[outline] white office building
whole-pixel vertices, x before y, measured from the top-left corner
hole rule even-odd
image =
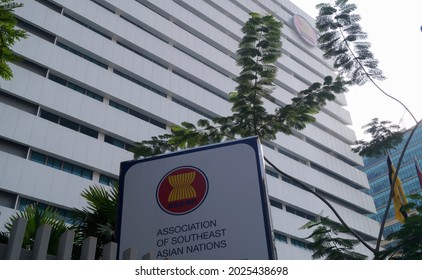
[[[0,225],[4,223],[11,214],[34,201],[59,208],[65,217],[69,217],[69,209],[86,205],[79,193],[92,184],[107,184],[118,178],[120,162],[133,159],[133,154],[127,149],[136,142],[167,132],[172,124],[179,124],[184,121],[195,123],[198,119],[230,115],[231,104],[227,101],[228,93],[235,90],[239,67],[235,64],[236,51],[242,35],[240,30],[250,12],[273,13],[277,19],[284,22],[283,35],[283,55],[278,62],[277,87],[274,92],[277,104],[286,104],[298,92],[326,76],[334,74],[329,62],[322,59],[322,52],[301,37],[294,25],[293,15],[300,15],[312,24],[313,20],[288,0],[21,0],[25,6],[15,10],[19,27],[28,31],[29,37],[15,44],[14,51],[25,59],[11,66],[15,77],[10,81],[0,80]],[[355,133],[350,129],[351,119],[344,96],[338,96],[336,100],[328,104],[317,117],[317,122],[291,136],[279,134],[276,141],[264,143],[264,154],[283,171],[311,187],[330,201],[348,224],[366,239],[375,239],[380,225],[366,216],[376,212],[372,198],[361,191],[369,188],[366,175],[355,167],[363,165],[361,158],[350,151],[350,146],[355,140]],[[307,247],[304,239],[310,232],[298,229],[311,219],[321,215],[337,220],[329,208],[313,195],[267,166],[267,178],[278,259],[310,259],[312,253]],[[363,246],[361,252],[369,253]],[[270,110],[277,105],[269,104]]]

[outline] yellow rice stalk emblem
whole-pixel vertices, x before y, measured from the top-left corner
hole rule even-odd
[[[195,172],[190,172],[186,173],[170,176],[168,178],[170,184],[173,188],[169,195],[168,201],[170,202],[182,200],[186,199],[195,198],[197,195],[195,190],[191,185],[193,182],[195,178]]]

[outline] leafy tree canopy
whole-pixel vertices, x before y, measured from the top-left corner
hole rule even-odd
[[[364,126],[366,133],[371,135],[371,141],[360,140],[355,142],[356,146],[352,150],[362,156],[371,157],[375,157],[385,155],[389,150],[394,149],[397,145],[401,143],[403,139],[403,133],[400,129],[400,126],[393,124],[389,121],[380,121],[375,117],[371,122]]]
[[[349,230],[340,224],[332,221],[326,217],[322,217],[316,221],[311,221],[304,225],[301,229],[314,229],[311,235],[305,239],[312,239],[313,241],[310,245],[314,252],[311,258],[315,259],[340,260],[361,260],[369,258],[362,254],[353,251],[353,249],[359,242],[358,240],[341,237],[341,234],[349,233]]]
[[[0,0],[0,77],[6,80],[10,80],[13,76],[12,70],[6,62],[13,62],[18,60],[18,56],[14,54],[11,48],[17,40],[27,37],[26,32],[23,30],[16,28],[16,20],[13,14],[14,9],[23,6],[23,4],[18,4],[10,0]]]
[[[352,84],[361,85],[367,81],[374,79],[381,80],[385,79],[380,69],[378,69],[378,62],[370,50],[370,44],[366,42],[367,36],[359,24],[360,16],[353,13],[357,9],[357,5],[348,3],[348,0],[336,0],[334,4],[328,3],[323,3],[316,6],[320,11],[316,19],[316,27],[320,33],[318,40],[319,46],[324,52],[324,58],[330,59],[334,59],[334,66],[344,78],[348,78],[348,82]]]

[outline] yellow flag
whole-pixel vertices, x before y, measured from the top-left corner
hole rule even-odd
[[[407,218],[407,213],[402,208],[403,206],[407,204],[407,200],[403,190],[401,181],[399,177],[397,176],[395,183],[393,187],[393,204],[394,202],[395,215],[396,219],[402,223],[404,223],[406,218]],[[389,155],[388,154],[387,161],[389,172],[389,176],[390,186],[392,185],[394,177],[395,177],[396,171],[392,162]]]

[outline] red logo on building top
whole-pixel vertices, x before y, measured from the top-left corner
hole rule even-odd
[[[208,181],[204,173],[195,167],[180,167],[171,171],[162,178],[157,188],[156,198],[161,209],[170,214],[179,215],[186,214],[194,210],[201,205],[203,201],[204,201],[208,191]]]

